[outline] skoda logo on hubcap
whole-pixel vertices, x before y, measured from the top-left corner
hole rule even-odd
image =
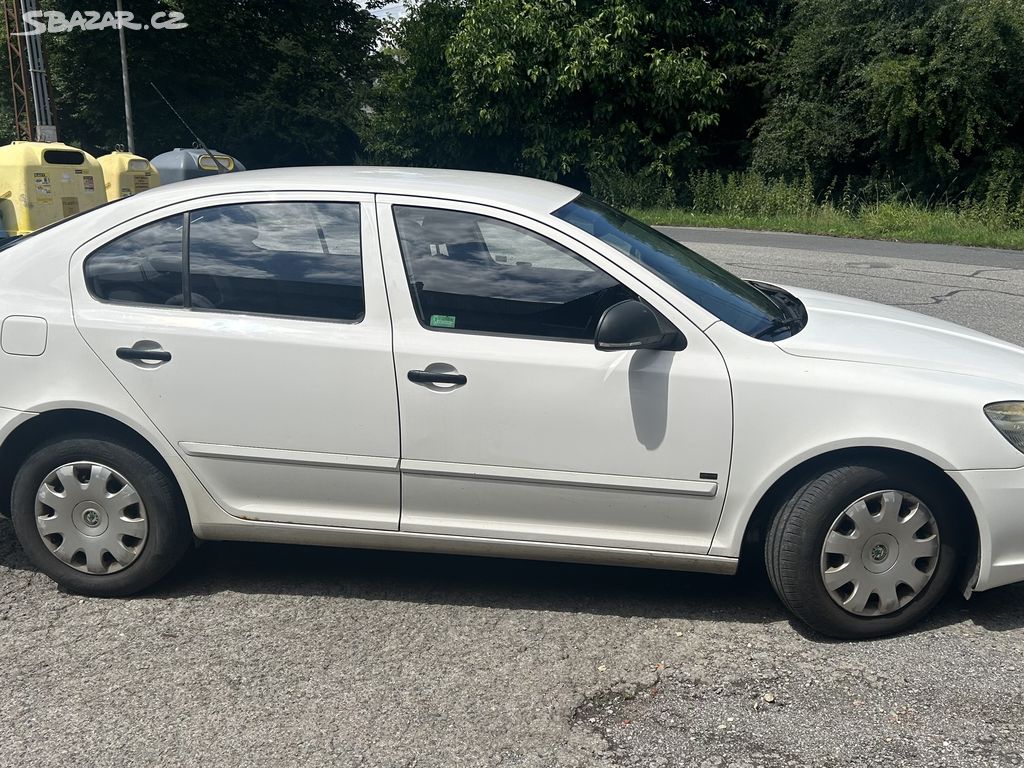
[[[888,549],[885,545],[877,544],[871,549],[871,557],[876,562],[881,562],[885,560],[888,555]]]
[[[87,525],[95,527],[100,523],[100,517],[98,511],[94,509],[87,509],[83,514],[83,520]]]

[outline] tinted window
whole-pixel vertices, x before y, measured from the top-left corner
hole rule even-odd
[[[215,207],[192,212],[190,222],[189,253],[192,308],[354,321],[364,315],[358,203],[262,203]]]
[[[183,216],[177,215],[148,224],[105,245],[89,256],[84,264],[88,288],[97,298],[112,301],[162,305],[181,305],[183,289],[182,278],[182,246]]]
[[[477,214],[396,205],[394,214],[413,297],[420,321],[426,327],[542,337],[592,340],[599,317],[607,307],[634,295],[616,281],[557,244],[519,226]]]
[[[582,195],[553,214],[610,245],[657,275],[702,307],[734,328],[753,336],[761,335],[787,316],[781,307],[757,288],[682,245],[673,239],[613,208],[585,195]]]

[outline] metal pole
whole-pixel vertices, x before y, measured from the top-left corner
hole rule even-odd
[[[11,84],[13,113],[15,131],[14,136],[17,141],[33,141],[32,107],[26,74],[25,55],[21,36],[17,34],[21,31],[18,0],[2,0],[4,16],[4,27],[8,51],[9,71]]]
[[[44,142],[56,142],[58,138],[51,103],[48,77],[46,72],[45,59],[40,35],[31,35],[26,38],[26,55],[31,85],[35,119],[34,140]],[[36,12],[36,0],[20,0],[22,19],[26,18],[28,12]]]
[[[123,86],[128,152],[135,154],[135,147],[133,121],[131,102],[125,38],[124,27],[119,25],[118,29],[121,63]],[[117,0],[116,5],[119,19],[123,17],[122,0]]]

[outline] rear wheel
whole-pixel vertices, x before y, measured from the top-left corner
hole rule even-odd
[[[131,594],[149,587],[173,568],[190,548],[192,540],[191,528],[171,478],[150,460],[127,446],[107,440],[82,437],[67,437],[42,445],[27,458],[15,478],[12,496],[12,518],[18,539],[33,564],[67,589],[82,594],[97,596],[118,596]]]
[[[958,571],[961,522],[944,489],[930,478],[908,468],[867,463],[833,469],[804,485],[783,505],[770,528],[765,550],[767,570],[774,588],[788,608],[811,627],[824,634],[841,638],[870,638],[902,631],[922,619],[947,592]]]

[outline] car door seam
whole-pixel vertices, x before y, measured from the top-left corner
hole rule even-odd
[[[376,230],[382,280],[388,315],[390,335],[392,366],[395,383],[395,406],[397,414],[398,443],[397,460],[399,491],[398,497],[399,503],[397,529],[401,532],[402,520],[402,515],[404,508],[404,477],[401,471],[401,461],[403,453],[402,416],[400,386],[396,350],[395,325],[391,302],[391,297],[387,277],[387,268],[385,262],[383,242],[381,234],[381,219],[379,206],[388,204],[378,202],[379,195],[373,194],[373,223]]]

